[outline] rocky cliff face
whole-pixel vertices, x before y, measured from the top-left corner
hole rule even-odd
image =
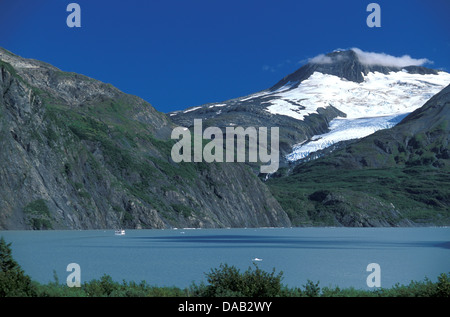
[[[289,226],[291,221],[263,183],[244,164],[232,163],[215,164],[197,163],[173,163],[170,158],[170,151],[174,141],[170,140],[170,132],[174,126],[168,118],[142,99],[123,93],[112,86],[78,74],[64,72],[43,62],[22,58],[0,48],[0,229],[89,229],[112,228],[225,227]]]

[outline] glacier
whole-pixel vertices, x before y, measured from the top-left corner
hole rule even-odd
[[[362,74],[364,78],[363,82],[359,83],[351,81],[332,75],[315,72],[307,79],[301,82],[297,87],[287,86],[282,88],[271,94],[267,94],[261,98],[271,98],[262,103],[267,105],[264,110],[272,114],[288,116],[303,121],[307,115],[317,113],[317,109],[332,106],[346,114],[345,118],[339,117],[332,120],[329,125],[329,132],[320,135],[316,135],[301,143],[294,145],[291,153],[286,156],[287,160],[291,162],[304,158],[316,151],[324,149],[340,141],[363,138],[381,129],[391,128],[399,122],[408,114],[420,107],[434,95],[450,84],[450,74],[442,71],[435,74],[413,74],[404,70],[387,74],[376,72],[371,72],[366,75]]]
[[[287,161],[293,162],[304,158],[317,151],[322,150],[338,142],[350,140],[367,136],[381,129],[387,129],[393,127],[409,114],[407,113],[403,114],[398,114],[387,116],[365,118],[347,119],[339,118],[332,120],[329,127],[331,131],[327,133],[313,136],[309,141],[294,146],[291,153],[286,156]]]

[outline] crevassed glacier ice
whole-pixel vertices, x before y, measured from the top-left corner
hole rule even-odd
[[[339,118],[332,120],[330,124],[330,132],[312,137],[310,141],[294,146],[292,152],[285,157],[289,161],[296,161],[306,157],[312,153],[326,148],[338,142],[365,137],[377,131],[377,130],[391,128],[402,120],[408,113],[404,114],[378,117],[347,119]]]

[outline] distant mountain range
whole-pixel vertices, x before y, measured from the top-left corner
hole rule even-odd
[[[270,88],[251,95],[222,102],[204,105],[170,113],[170,118],[179,125],[191,127],[194,118],[202,118],[205,125],[222,127],[233,126],[276,126],[280,127],[280,148],[285,162],[293,162],[304,158],[317,151],[322,150],[338,142],[361,138],[381,129],[392,127],[408,114],[421,106],[430,98],[450,83],[450,74],[440,71],[418,66],[388,66],[369,63],[361,57],[364,53],[357,49],[337,51],[311,59],[308,63]]]
[[[166,114],[159,112],[142,99],[122,92],[112,86],[78,74],[64,72],[44,62],[22,58],[4,49],[0,50],[0,229],[84,229],[117,228],[230,227],[248,227],[317,225],[346,226],[408,226],[450,223],[449,88],[450,74],[419,66],[397,66],[368,63],[357,50],[337,51],[311,59],[308,63],[270,88],[251,95],[195,107]],[[175,126],[192,127],[194,119],[203,119],[203,127],[279,127],[282,167],[264,183],[258,176],[257,164],[233,163],[173,163],[170,153],[175,141],[169,136]]]
[[[193,118],[202,118],[206,125],[223,127],[232,126],[279,126],[283,167],[266,182],[294,225],[369,226],[384,226],[444,224],[450,223],[450,188],[448,130],[448,87],[443,90],[450,82],[450,73],[415,65],[401,65],[396,61],[380,62],[381,53],[370,61],[370,55],[358,49],[336,51],[315,57],[295,72],[287,76],[270,88],[248,96],[173,112],[168,115],[177,124],[190,127]]]

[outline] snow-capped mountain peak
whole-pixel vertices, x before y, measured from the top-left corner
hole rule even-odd
[[[364,81],[364,76],[372,72],[387,74],[400,71],[404,69],[410,73],[419,74],[437,74],[439,71],[420,66],[429,60],[425,59],[413,59],[408,56],[398,57],[377,53],[365,52],[357,48],[347,50],[337,50],[325,55],[321,54],[310,59],[308,63],[303,66],[293,73],[285,77],[270,89],[272,91],[276,90],[290,82],[292,86],[297,86],[304,80],[310,77],[313,73],[318,72],[336,76],[340,78],[359,83]]]
[[[434,95],[450,84],[450,73],[420,66],[427,59],[415,59],[408,56],[396,57],[384,54],[367,52],[357,49],[336,51],[310,59],[308,63],[270,88],[251,95],[222,102],[171,113],[171,120],[188,127],[193,118],[201,118],[216,126],[280,126],[282,133],[281,138],[285,143],[283,152],[287,161],[295,161],[340,141],[362,138],[378,130],[392,127],[408,114],[420,107]]]

